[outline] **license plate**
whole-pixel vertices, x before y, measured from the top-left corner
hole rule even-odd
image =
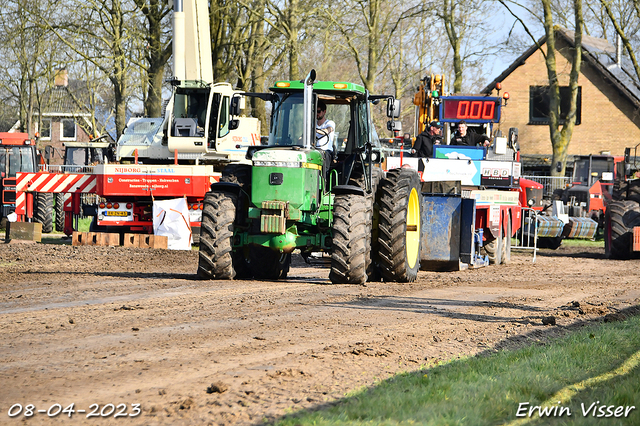
[[[128,212],[124,211],[107,211],[106,214],[106,216],[124,216],[124,217],[128,216]]]

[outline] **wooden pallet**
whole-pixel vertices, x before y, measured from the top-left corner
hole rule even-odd
[[[130,247],[151,248],[168,249],[168,237],[155,235],[126,233],[121,238],[121,234],[115,233],[89,232],[80,232],[74,231],[72,237],[72,246],[81,246],[85,245],[92,246],[119,246]]]

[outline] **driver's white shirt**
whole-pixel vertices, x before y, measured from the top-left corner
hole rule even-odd
[[[322,133],[316,133],[316,148],[323,150],[329,151],[333,151],[333,142],[335,130],[335,124],[332,120],[326,120],[322,125],[316,124],[316,130],[322,130],[330,127],[334,129],[333,131],[329,133],[328,137]]]

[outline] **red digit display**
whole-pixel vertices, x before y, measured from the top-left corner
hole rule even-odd
[[[497,115],[496,100],[483,100],[443,99],[443,119],[466,120],[497,120]]]

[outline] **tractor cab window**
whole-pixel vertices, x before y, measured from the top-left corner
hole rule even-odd
[[[326,118],[334,122],[336,126],[334,136],[334,149],[337,149],[337,152],[344,152],[346,147],[349,133],[349,129],[351,121],[350,118],[351,114],[350,113],[351,105],[348,103],[334,104],[328,103],[332,101],[326,101],[327,109]]]
[[[380,140],[376,130],[374,126],[372,125],[370,129],[371,134],[370,135],[370,141],[373,147],[377,147],[380,148],[381,146]]]
[[[360,103],[355,106],[355,122],[352,123],[353,129],[349,132],[350,137],[355,139],[349,141],[345,147],[345,151],[347,154],[351,154],[355,148],[362,148],[369,139],[368,110],[365,103]]]
[[[609,172],[613,173],[614,169],[613,159],[592,158],[590,167],[590,160],[587,158],[576,160],[574,167],[573,180],[574,183],[579,182],[580,185],[590,186],[602,178],[602,173]]]
[[[95,148],[90,150],[90,164],[100,164],[104,163],[104,160],[106,149],[101,149]]]
[[[13,147],[6,152],[8,159],[8,173],[7,177],[15,177],[17,172],[28,173],[36,173],[31,147],[25,146],[23,147]]]
[[[66,147],[65,152],[65,165],[72,166],[83,166],[87,164],[86,152],[86,148],[74,147]]]
[[[290,146],[294,145],[303,146],[303,123],[304,117],[303,92],[298,93],[286,94],[281,94],[278,102],[276,103],[272,121],[272,136],[269,140],[269,145],[280,146]]]

